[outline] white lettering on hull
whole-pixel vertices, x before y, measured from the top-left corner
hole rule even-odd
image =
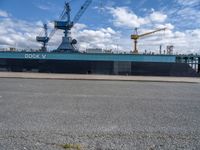
[[[42,59],[46,59],[46,56],[48,55],[42,54]]]
[[[28,59],[46,59],[47,55],[45,54],[25,54],[25,58]]]

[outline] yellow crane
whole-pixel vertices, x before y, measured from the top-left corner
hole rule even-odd
[[[142,34],[139,35],[136,27],[135,29],[135,33],[131,35],[131,39],[135,40],[134,41],[134,49],[133,53],[138,54],[137,43],[138,43],[138,39],[145,36],[155,33],[161,31],[165,30],[168,28],[163,28],[159,29],[149,32]]]

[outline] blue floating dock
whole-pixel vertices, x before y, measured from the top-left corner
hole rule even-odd
[[[134,62],[168,62],[172,63],[176,62],[176,56],[174,55],[147,55],[141,54],[143,55],[137,54],[110,54],[104,53],[100,54],[80,53],[51,53],[45,52],[47,53],[37,52],[0,52],[0,58],[3,59],[24,59],[51,60],[64,60],[83,61],[118,61],[127,62],[125,61]]]

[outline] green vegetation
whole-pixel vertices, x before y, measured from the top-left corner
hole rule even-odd
[[[80,150],[81,150],[81,146],[78,144],[65,144],[60,146],[62,146],[62,148],[67,149]]]

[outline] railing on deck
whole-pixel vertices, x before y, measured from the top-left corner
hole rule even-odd
[[[177,55],[176,58],[176,62],[179,63],[186,63],[190,65],[196,72],[200,73],[200,55]]]

